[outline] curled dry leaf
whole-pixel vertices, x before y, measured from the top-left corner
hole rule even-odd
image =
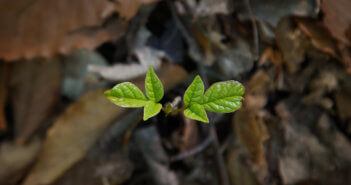
[[[0,2],[0,58],[7,60],[16,60],[22,58],[28,59],[40,56],[52,56],[56,54],[67,54],[78,48],[83,48],[92,49],[104,42],[111,39],[116,39],[123,34],[126,25],[124,21],[115,20],[106,21],[116,10],[115,4],[107,0],[80,0],[72,1],[68,0],[24,1],[18,1],[6,0]]]
[[[34,185],[51,184],[57,180],[67,170],[83,158],[88,149],[92,146],[103,132],[111,123],[114,119],[125,113],[128,109],[119,108],[107,100],[102,90],[97,90],[88,93],[75,103],[68,107],[65,112],[61,115],[50,129],[44,142],[43,149],[39,155],[39,159],[27,177],[24,181],[23,185]],[[188,74],[180,67],[175,65],[165,64],[158,75],[165,86],[166,90],[185,79]],[[142,90],[144,86],[144,78],[135,82]]]

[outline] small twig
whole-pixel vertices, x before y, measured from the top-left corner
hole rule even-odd
[[[183,160],[184,159],[195,155],[201,152],[205,149],[211,144],[213,140],[212,137],[207,137],[201,144],[190,150],[177,155],[171,158],[171,160],[172,162],[177,161]]]
[[[255,49],[255,57],[254,55],[255,60],[258,60],[259,56],[259,38],[257,24],[255,20],[255,18],[251,8],[249,0],[245,0],[245,5],[247,9],[247,11],[249,15],[253,30],[254,47]]]

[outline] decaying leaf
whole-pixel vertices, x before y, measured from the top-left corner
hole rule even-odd
[[[143,156],[145,159],[148,167],[150,171],[150,174],[156,185],[178,185],[179,181],[174,171],[169,169],[168,167],[166,154],[161,144],[161,139],[157,132],[156,128],[153,126],[151,126],[140,130],[136,132],[135,136],[136,144],[141,151]]]
[[[57,57],[52,59],[38,59],[30,61],[12,63],[11,68],[11,74],[9,88],[10,86],[10,96],[14,112],[15,130],[15,134],[17,143],[24,143],[40,126],[51,114],[59,98],[62,76],[62,66]]]
[[[116,0],[116,2],[115,2],[117,7],[116,8],[120,16],[120,17],[124,18],[128,20],[132,18],[137,12],[140,6],[147,4],[152,3],[159,1],[160,0]]]
[[[243,156],[245,156],[245,150],[243,146],[241,144],[240,148],[236,148],[229,151],[227,156],[227,166],[231,183],[234,185],[258,185],[255,175],[250,168],[250,166],[243,160]]]
[[[195,10],[195,17],[200,16],[208,16],[218,14],[226,14],[230,13],[229,9],[229,5],[228,0],[201,0],[198,4]]]
[[[283,18],[279,23],[276,30],[276,42],[278,46],[282,53],[284,61],[287,67],[288,72],[293,73],[294,73],[298,70],[299,70],[301,63],[304,61],[305,57],[306,50],[309,46],[309,42],[307,36],[299,29],[297,27],[294,23],[290,18]]]
[[[291,15],[300,16],[316,16],[318,12],[319,8],[319,3],[314,0],[283,0],[285,1],[277,0],[267,0],[263,1],[257,0],[250,0],[250,5],[255,18],[264,23],[268,23],[275,27],[278,23],[283,17]],[[239,13],[241,19],[249,19],[250,16],[245,5],[244,1],[235,1],[235,6]]]
[[[28,166],[33,163],[40,149],[41,144],[40,140],[36,139],[34,139],[34,140],[22,146],[9,142],[3,142],[0,146],[0,183],[4,185],[6,181],[10,181],[14,183],[13,181],[19,180],[23,178],[21,173],[26,168],[30,167]],[[13,177],[18,176],[18,179],[17,179]]]
[[[108,84],[100,81],[97,76],[89,73],[88,68],[89,65],[102,66],[106,66],[107,62],[105,58],[95,51],[89,51],[85,49],[78,49],[71,54],[64,57],[63,62],[64,69],[63,70],[63,76],[61,92],[64,96],[74,100],[78,99],[82,95],[89,90],[104,87]]]
[[[322,10],[325,14],[323,18],[324,25],[328,28],[333,36],[343,43],[349,45],[351,44],[351,42],[349,38],[347,38],[347,31],[350,27],[351,21],[351,12],[350,14],[351,1],[347,0],[323,0],[321,6]]]
[[[68,107],[65,112],[61,115],[50,129],[44,142],[43,149],[39,155],[39,159],[30,173],[24,181],[23,185],[35,185],[50,184],[54,182],[67,170],[80,160],[81,160],[89,148],[95,143],[97,139],[102,133],[109,126],[113,120],[127,111],[127,109],[120,108],[108,101],[103,92],[103,90],[97,90],[88,93],[75,103]],[[165,89],[168,89],[186,78],[186,73],[181,67],[169,64],[165,64],[158,75],[164,85]],[[144,78],[135,82],[139,87],[143,89]]]
[[[272,87],[271,80],[268,74],[263,71],[264,70],[258,70],[253,76],[250,80],[247,85],[247,92],[245,96],[245,100],[243,102],[245,107],[248,108],[257,110],[262,108],[266,105],[267,101],[267,93]]]
[[[135,53],[140,63],[141,64],[116,64],[112,66],[102,66],[90,65],[89,64],[88,69],[90,72],[99,74],[99,75],[108,80],[114,81],[129,80],[140,76],[145,74],[147,71],[149,66],[151,66],[156,69],[156,70],[160,68],[161,62],[161,57],[165,55],[163,53],[150,48],[145,47],[143,48],[139,48],[135,50]]]
[[[265,125],[265,124],[261,118],[257,116],[257,112],[249,109],[241,108],[235,115],[233,121],[235,131],[239,138],[241,142],[245,145],[249,152],[252,158],[255,163],[261,166],[266,166],[266,161],[264,157],[263,142],[269,138],[269,134]]]
[[[334,57],[339,58],[339,54],[337,44],[328,31],[321,23],[314,19],[302,18],[298,18],[294,20],[296,20],[299,27],[311,40],[312,45],[318,49],[329,54]]]
[[[126,25],[124,21],[114,20],[107,21],[105,20],[118,10],[114,3],[107,0],[79,0],[73,1],[67,0],[55,1],[57,0],[37,1],[18,1],[6,0],[0,2],[0,58],[7,60],[16,60],[22,58],[29,59],[40,56],[52,56],[56,54],[67,54],[78,48],[82,48],[93,49],[107,40],[119,38],[123,34]]]

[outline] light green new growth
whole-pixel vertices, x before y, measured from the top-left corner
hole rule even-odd
[[[245,90],[242,84],[236,81],[225,81],[216,83],[209,87],[207,91],[204,94],[205,88],[203,82],[200,76],[196,76],[192,83],[187,89],[184,94],[183,101],[186,107],[179,109],[173,110],[173,107],[169,104],[167,104],[166,108],[162,108],[162,104],[158,103],[163,97],[164,95],[163,85],[155,73],[152,67],[150,66],[145,79],[145,89],[148,100],[139,88],[130,82],[125,82],[117,85],[110,90],[104,91],[107,98],[118,106],[134,108],[139,107],[144,107],[144,114],[143,119],[146,120],[158,114],[162,109],[167,115],[171,113],[176,113],[184,110],[184,115],[188,118],[207,123],[209,122],[207,115],[205,110],[221,113],[228,113],[233,112],[240,108],[242,104],[243,97]]]

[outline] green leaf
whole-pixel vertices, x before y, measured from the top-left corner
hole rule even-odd
[[[148,101],[143,93],[138,87],[133,84],[129,82],[125,82],[119,84],[115,86],[110,90],[105,91],[105,93],[104,93],[108,99],[117,105],[123,107],[142,107],[146,105]]]
[[[150,66],[145,79],[145,84],[146,94],[149,99],[155,102],[157,102],[161,100],[164,94],[163,86],[161,82],[155,73],[152,67]]]
[[[205,110],[203,106],[199,104],[195,103],[196,104],[193,104],[188,108],[185,110],[184,111],[184,115],[189,118],[192,119],[203,122],[208,123],[209,121]]]
[[[159,103],[156,103],[152,101],[148,101],[144,108],[144,113],[143,120],[145,121],[154,116],[158,114],[160,111],[162,107],[163,106]]]
[[[204,95],[203,102],[202,104],[206,110],[214,112],[222,113],[226,113],[233,112],[241,107],[241,100],[243,99],[243,95],[245,91],[244,86],[240,83],[236,81],[227,81],[223,82],[219,82],[214,84],[208,89]]]
[[[202,102],[204,91],[204,85],[202,79],[197,75],[191,84],[187,89],[185,92],[183,99],[185,105],[188,106],[193,105],[191,104],[197,103],[201,104]]]

